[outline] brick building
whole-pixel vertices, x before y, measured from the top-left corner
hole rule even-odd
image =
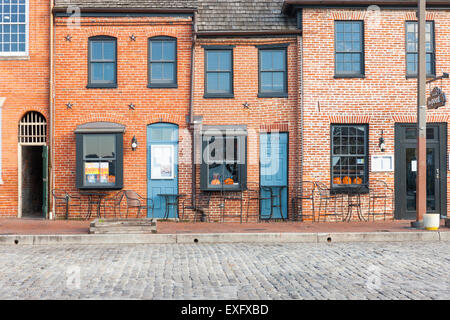
[[[302,146],[303,154],[302,181],[320,181],[334,191],[346,193],[364,182],[374,187],[378,180],[385,181],[394,194],[387,202],[387,212],[397,219],[415,219],[415,180],[417,164],[415,156],[416,137],[417,91],[417,32],[417,1],[352,1],[352,6],[341,1],[306,1],[284,1],[283,12],[298,18],[303,38],[302,80],[303,90],[301,131],[304,137]],[[449,194],[447,190],[447,156],[449,111],[447,106],[439,109],[427,111],[427,212],[434,212],[446,216]],[[449,36],[450,28],[450,8],[447,1],[427,1],[427,71],[429,79],[449,71],[450,66]],[[450,91],[450,82],[445,80],[427,86],[427,96],[436,85],[446,92]],[[375,202],[377,213],[384,211],[384,200],[380,199]],[[308,201],[303,209],[312,209]],[[368,194],[363,197],[366,207]]]
[[[48,134],[46,129],[49,115],[50,53],[50,2],[34,0],[1,0],[0,5],[0,216],[22,217],[43,217],[42,211],[46,211],[46,185],[41,182],[46,178],[45,153],[48,142]]]

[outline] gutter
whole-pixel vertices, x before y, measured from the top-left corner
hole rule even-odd
[[[82,13],[102,13],[125,14],[137,13],[144,14],[159,14],[163,13],[172,14],[192,14],[198,11],[194,8],[156,8],[134,7],[125,8],[117,7],[108,8],[100,7],[87,7],[85,8],[80,8]],[[52,10],[53,13],[62,14],[67,14],[68,7],[53,7]]]
[[[48,209],[47,218],[51,218],[55,216],[55,210],[54,203],[52,195],[52,191],[55,187],[54,182],[55,184],[53,165],[55,156],[54,155],[54,141],[55,137],[54,130],[54,89],[53,85],[54,81],[54,20],[53,11],[54,1],[50,1],[49,16],[50,21],[49,28],[49,47],[50,51],[49,61],[50,65],[49,86],[49,122],[50,126],[49,135],[49,147],[48,172],[47,177],[49,178],[48,189],[48,198],[49,204]],[[53,212],[52,216],[49,212]]]
[[[301,30],[296,29],[294,30],[277,30],[255,31],[202,31],[195,33],[199,37],[221,37],[228,36],[226,37],[241,36],[274,36],[281,35],[279,36],[297,35],[302,34]]]

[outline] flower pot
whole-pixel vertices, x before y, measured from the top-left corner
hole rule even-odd
[[[440,221],[440,214],[425,214],[423,220],[424,224],[424,228],[427,230],[437,230],[439,229]]]

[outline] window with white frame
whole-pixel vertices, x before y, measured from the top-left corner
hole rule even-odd
[[[28,45],[27,41],[28,35],[28,0],[0,0],[0,56],[11,56],[26,55],[28,52]]]

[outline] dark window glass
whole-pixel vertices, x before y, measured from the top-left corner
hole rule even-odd
[[[149,86],[165,87],[166,86],[175,85],[177,81],[177,77],[176,72],[177,68],[176,59],[176,46],[177,48],[176,40],[172,38],[159,37],[149,39]]]
[[[111,86],[116,85],[116,70],[117,66],[116,47],[116,39],[109,37],[94,37],[89,40],[89,52],[90,50],[89,59],[89,85],[98,86]]]
[[[203,164],[202,177],[204,189],[213,190],[232,190],[241,189],[246,179],[246,168],[245,164],[246,154],[246,136],[226,135],[216,135],[212,136],[203,136]]]
[[[207,49],[205,52],[206,59],[205,78],[205,95],[212,95],[210,96],[219,95],[232,95],[233,91],[233,77],[232,54],[232,49],[222,50],[217,50]]]
[[[9,55],[26,54],[26,17],[28,14],[26,0],[0,0],[0,55],[4,55],[7,56]]]
[[[344,76],[361,75],[364,73],[363,66],[363,22],[361,21],[335,21],[335,74]]]
[[[265,94],[269,95],[274,94],[283,94],[287,93],[287,86],[286,82],[287,76],[286,49],[259,49],[259,62],[260,64],[259,68],[260,72],[259,82],[260,80],[259,88],[260,94]]]
[[[331,130],[331,168],[332,184],[333,188],[337,188],[353,186],[367,183],[368,173],[368,157],[367,142],[368,134],[367,125],[332,125]]]
[[[92,186],[113,186],[116,182],[116,162],[117,158],[116,145],[116,135],[112,134],[87,134],[83,136],[83,163],[82,167],[83,173],[83,186],[87,187]]]
[[[418,22],[406,22],[406,70],[408,76],[417,76],[418,60]],[[428,76],[432,76],[435,75],[435,59],[434,36],[434,23],[430,21],[426,23],[426,70]]]

